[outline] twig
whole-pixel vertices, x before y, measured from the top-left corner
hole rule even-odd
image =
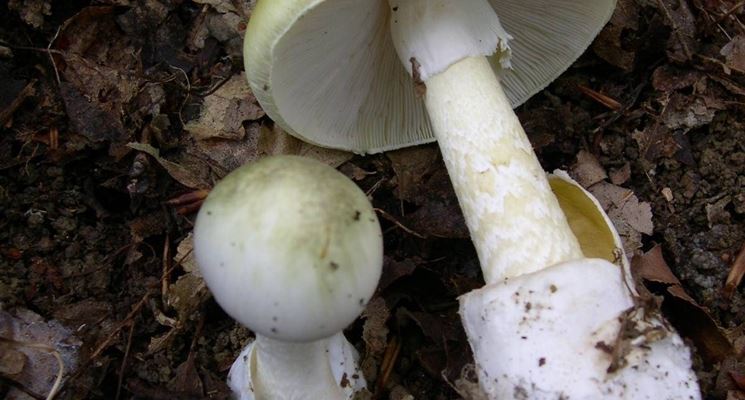
[[[121,366],[120,367],[116,394],[114,399],[119,400],[123,381],[124,374],[130,351],[135,327],[136,323],[133,319],[130,325],[130,330],[128,336],[127,343]]]
[[[427,237],[407,227],[401,223],[394,217],[385,211],[378,208],[374,208],[375,211],[379,213],[382,217],[390,222],[394,223],[394,224],[408,233],[421,239],[426,239]]]
[[[163,253],[162,258],[162,269],[161,288],[161,292],[162,300],[165,304],[166,302],[169,287],[170,265],[170,234],[167,232],[164,241]]]
[[[57,38],[61,30],[62,26],[58,26],[56,33],[50,41],[47,47],[47,52],[52,64],[58,84],[59,86],[61,83],[61,81],[57,66],[55,61],[52,55],[51,48],[54,42]]]
[[[723,292],[725,299],[729,300],[732,296],[744,277],[745,277],[745,244],[744,242],[741,248],[733,263],[724,287]]]
[[[394,336],[389,343],[380,366],[380,374],[376,386],[376,395],[379,395],[386,385],[402,347],[400,341]]]

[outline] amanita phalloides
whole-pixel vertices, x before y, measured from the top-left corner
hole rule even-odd
[[[580,207],[579,213],[599,214],[590,195],[574,196],[571,203],[559,203],[512,108],[550,83],[582,53],[612,14],[615,0],[260,0],[249,21],[244,49],[246,71],[252,90],[270,117],[290,133],[312,143],[361,153],[376,152],[437,140],[462,209],[481,264],[486,286],[462,299],[461,313],[474,352],[481,385],[490,398],[660,398],[675,386],[674,396],[699,396],[685,346],[666,346],[680,339],[659,319],[653,331],[665,333],[656,340],[624,341],[648,352],[623,351],[624,360],[613,360],[615,337],[632,335],[617,321],[633,303],[634,292],[623,282],[624,268],[612,263],[613,257],[598,261],[576,235],[564,212]],[[531,291],[561,275],[564,290],[534,301],[545,309],[573,313],[570,318],[551,317],[517,300],[502,303],[498,296]],[[658,364],[671,372],[638,381],[623,372],[660,357],[680,360]],[[520,334],[535,342],[521,346],[500,339],[508,332],[517,332],[525,326],[547,335]],[[600,293],[615,293],[601,302],[586,301],[573,312],[576,302]],[[571,354],[560,350],[563,336],[579,343]],[[661,349],[679,350],[681,359]],[[612,226],[598,226],[599,231],[612,231]],[[519,325],[523,317],[536,323]],[[581,278],[583,274],[597,278],[590,281]]]
[[[381,231],[376,215],[365,194],[343,174],[320,162],[295,156],[276,156],[236,169],[215,186],[201,208],[194,228],[195,256],[206,283],[220,306],[232,317],[256,333],[256,338],[241,354],[234,364],[229,375],[231,388],[244,400],[348,399],[366,383],[357,367],[357,353],[340,332],[359,315],[374,292],[381,273],[383,252]]]

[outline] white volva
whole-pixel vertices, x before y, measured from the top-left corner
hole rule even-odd
[[[243,350],[232,366],[228,378],[228,384],[240,400],[260,400],[264,399],[287,400],[313,400],[317,399],[346,400],[353,398],[355,392],[365,388],[366,382],[357,368],[358,356],[356,351],[340,332],[328,338],[309,342],[288,342],[276,340],[260,335]]]

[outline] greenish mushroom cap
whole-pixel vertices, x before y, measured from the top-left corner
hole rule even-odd
[[[215,186],[200,210],[194,230],[195,256],[207,284],[219,304],[233,318],[260,334],[282,340],[305,341],[320,339],[342,330],[358,316],[375,290],[381,273],[383,254],[382,235],[376,214],[365,194],[343,174],[320,162],[296,156],[276,156],[236,169]]]

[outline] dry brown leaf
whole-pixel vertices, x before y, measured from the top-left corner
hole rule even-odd
[[[630,163],[626,162],[621,168],[617,169],[612,169],[610,173],[610,178],[611,182],[615,185],[621,185],[625,183],[629,180],[631,176],[631,172]]]
[[[663,257],[661,246],[656,246],[651,250],[641,255],[634,257],[632,261],[632,271],[634,276],[647,283],[651,290],[660,285],[664,288],[665,301],[662,306],[665,313],[673,322],[682,335],[692,339],[697,349],[707,362],[719,362],[733,353],[732,345],[705,308],[701,307],[695,300],[686,293],[681,283],[671,270]]]
[[[652,76],[652,86],[657,90],[663,92],[669,92],[690,87],[705,76],[701,72],[694,70],[686,70],[667,64],[665,64],[655,69]]]
[[[720,50],[720,54],[725,57],[726,66],[741,73],[745,73],[745,35],[737,35]],[[731,71],[725,71],[728,75]]]
[[[363,339],[366,345],[366,353],[379,356],[383,354],[387,346],[389,330],[386,325],[391,313],[382,297],[375,297],[369,302],[361,316],[365,321],[363,328]]]
[[[194,274],[201,277],[194,255],[193,248],[194,243],[193,238],[193,232],[191,232],[178,244],[176,254],[173,259],[175,263],[179,263],[182,268],[185,272]]]
[[[361,316],[364,321],[362,337],[365,343],[365,351],[360,364],[364,375],[368,382],[374,381],[377,377],[380,361],[385,351],[387,346],[389,330],[387,326],[387,322],[390,316],[390,312],[383,297],[374,297],[367,305]]]
[[[189,122],[183,128],[192,133],[197,140],[202,140],[212,138],[220,138],[238,140],[243,139],[246,134],[243,124],[247,121],[256,120],[264,116],[264,112],[253,95],[248,85],[244,74],[240,73],[233,76],[214,93],[205,98],[199,118]]]
[[[636,58],[636,54],[633,48],[629,49],[624,48],[622,41],[624,33],[628,30],[638,31],[639,8],[635,1],[631,0],[619,0],[614,12],[608,24],[601,32],[594,41],[593,48],[596,54],[609,63],[627,71],[632,69]]]
[[[26,363],[26,358],[23,353],[13,348],[9,345],[0,343],[0,375],[16,375],[22,372]]]
[[[626,254],[632,254],[642,246],[641,233],[652,235],[654,228],[650,203],[641,202],[632,191],[606,182],[600,182],[586,189],[597,199],[612,221],[623,241]]]
[[[82,342],[75,337],[71,331],[55,320],[46,321],[39,315],[29,310],[17,309],[13,315],[5,311],[0,311],[0,337],[13,342],[0,343],[0,350],[9,348],[23,354],[23,365],[6,365],[5,368],[21,370],[17,373],[5,376],[33,393],[44,394],[48,393],[52,387],[59,373],[58,361],[52,353],[38,347],[43,346],[49,349],[54,349],[60,356],[64,365],[64,377],[74,373],[79,363],[79,353],[81,349]],[[20,355],[7,355],[16,362],[20,362]]]
[[[273,128],[262,126],[259,132],[258,147],[258,158],[274,155],[297,155],[311,158],[336,168],[353,157],[353,153],[338,150],[319,147],[302,141],[288,134],[277,125],[275,124]]]
[[[143,152],[151,156],[168,172],[171,177],[186,187],[194,189],[208,189],[212,187],[207,181],[201,178],[199,174],[195,172],[196,168],[189,169],[177,163],[165,159],[160,156],[160,151],[149,144],[139,143],[128,143],[127,147]]]
[[[16,10],[24,21],[31,26],[38,29],[43,25],[45,16],[51,16],[51,0],[9,0],[7,5],[10,10]]]
[[[204,397],[204,385],[196,367],[193,354],[189,354],[186,360],[176,368],[174,377],[167,383],[166,387],[171,391],[180,395],[179,397],[192,398],[196,399]]]
[[[582,187],[589,187],[608,178],[607,173],[598,160],[593,154],[582,149],[577,155],[576,159],[576,163],[572,166],[571,171],[573,176]]]
[[[195,319],[203,303],[210,297],[210,293],[204,281],[201,277],[191,273],[180,276],[175,283],[170,285],[168,289],[168,305],[172,307],[177,313],[177,321],[182,324],[191,319]]]
[[[416,268],[416,263],[409,259],[405,259],[400,261],[385,256],[382,275],[378,287],[380,291],[383,291],[393,283],[399,279],[412,274]]]
[[[432,174],[435,169],[439,168],[441,164],[438,161],[440,157],[439,149],[433,145],[424,145],[386,152],[386,156],[391,160],[393,170],[396,175],[398,184],[397,191],[397,195],[399,199],[411,202],[416,202],[416,200],[421,194],[421,187],[426,177]]]
[[[741,248],[733,263],[725,283],[724,292],[724,296],[726,299],[730,299],[745,276],[745,242]]]

